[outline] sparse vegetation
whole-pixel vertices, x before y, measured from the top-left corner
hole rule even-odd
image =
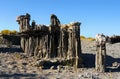
[[[4,31],[3,29],[0,33],[2,35],[14,35],[18,33],[16,30],[11,30],[13,31],[6,29]]]
[[[83,40],[87,38],[84,36],[80,36],[81,40]]]
[[[95,38],[89,37],[86,39],[90,41],[95,41]]]
[[[9,32],[11,33],[9,34],[13,35],[19,33],[15,30],[13,30]]]
[[[80,36],[81,40],[93,41],[95,41],[95,38],[90,37]]]
[[[3,35],[10,35],[10,30],[2,30],[1,33]]]
[[[7,29],[0,31],[0,37],[1,35],[0,40],[0,44],[5,44],[9,47],[11,47],[12,43],[14,45],[19,45],[19,40],[21,39],[17,36],[18,32],[15,30],[10,30]]]

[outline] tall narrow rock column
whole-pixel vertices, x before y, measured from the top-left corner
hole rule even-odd
[[[96,34],[96,56],[95,67],[98,72],[105,72],[105,66],[106,52],[106,39],[105,35],[101,34],[103,35],[98,34],[97,36]]]

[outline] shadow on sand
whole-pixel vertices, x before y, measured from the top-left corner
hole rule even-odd
[[[0,74],[0,78],[3,78],[1,77],[6,78],[10,78],[10,77],[18,79],[24,78],[28,77],[26,78],[33,78],[37,76],[37,74],[26,74],[28,73],[22,74],[15,73],[13,74]]]
[[[85,68],[95,68],[95,54],[90,54],[84,53],[86,54],[82,54],[83,64]],[[112,63],[116,62],[120,63],[120,58],[113,58],[112,56],[108,56],[107,54],[106,59],[106,67],[111,67],[112,65]],[[115,69],[117,68],[106,68],[106,72],[120,72],[120,68]]]
[[[95,67],[95,55],[93,54],[89,54],[85,53],[87,54],[82,54],[83,63],[84,67],[88,68],[92,68]]]
[[[0,47],[0,52],[3,53],[9,52],[9,53],[22,52],[23,52],[21,48],[19,47]]]
[[[106,59],[106,65],[107,67],[110,66],[111,68],[106,68],[106,72],[120,72],[120,67],[116,68],[112,68],[112,62],[113,64],[115,62],[120,63],[120,58],[114,58],[111,56],[107,56]]]

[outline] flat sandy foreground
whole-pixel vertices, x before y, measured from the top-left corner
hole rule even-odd
[[[29,58],[25,56],[25,54],[20,51],[19,47],[14,47],[14,46],[11,48],[3,48],[5,47],[1,45],[0,52],[0,79],[120,79],[120,67],[112,67],[112,64],[115,62],[120,63],[120,43],[112,44],[107,44],[107,51],[106,64],[107,68],[105,73],[102,73],[96,72],[94,66],[95,68],[94,62],[95,64],[95,49],[94,42],[88,41],[83,41],[83,39],[81,43],[82,47],[82,53],[83,53],[82,57],[84,62],[83,63],[83,67],[76,70],[72,67],[67,66],[63,66],[59,71],[57,68],[53,69],[43,69],[40,67],[35,66],[35,61],[38,60],[32,57],[29,57]]]

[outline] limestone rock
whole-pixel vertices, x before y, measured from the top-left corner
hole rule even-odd
[[[74,59],[78,57],[78,61],[79,60],[81,52],[81,48],[80,35],[80,27],[81,23],[79,22],[75,22],[68,24],[61,24],[59,20],[56,15],[52,14],[50,18],[50,20],[51,24],[49,26],[43,25],[37,25],[34,20],[30,26],[30,15],[27,13],[26,15],[22,15],[17,17],[17,21],[19,25],[20,30],[21,42],[21,47],[25,53],[29,56],[33,56],[37,57],[41,59],[56,58],[60,58],[69,59],[73,58]],[[44,61],[40,62],[41,63]]]

